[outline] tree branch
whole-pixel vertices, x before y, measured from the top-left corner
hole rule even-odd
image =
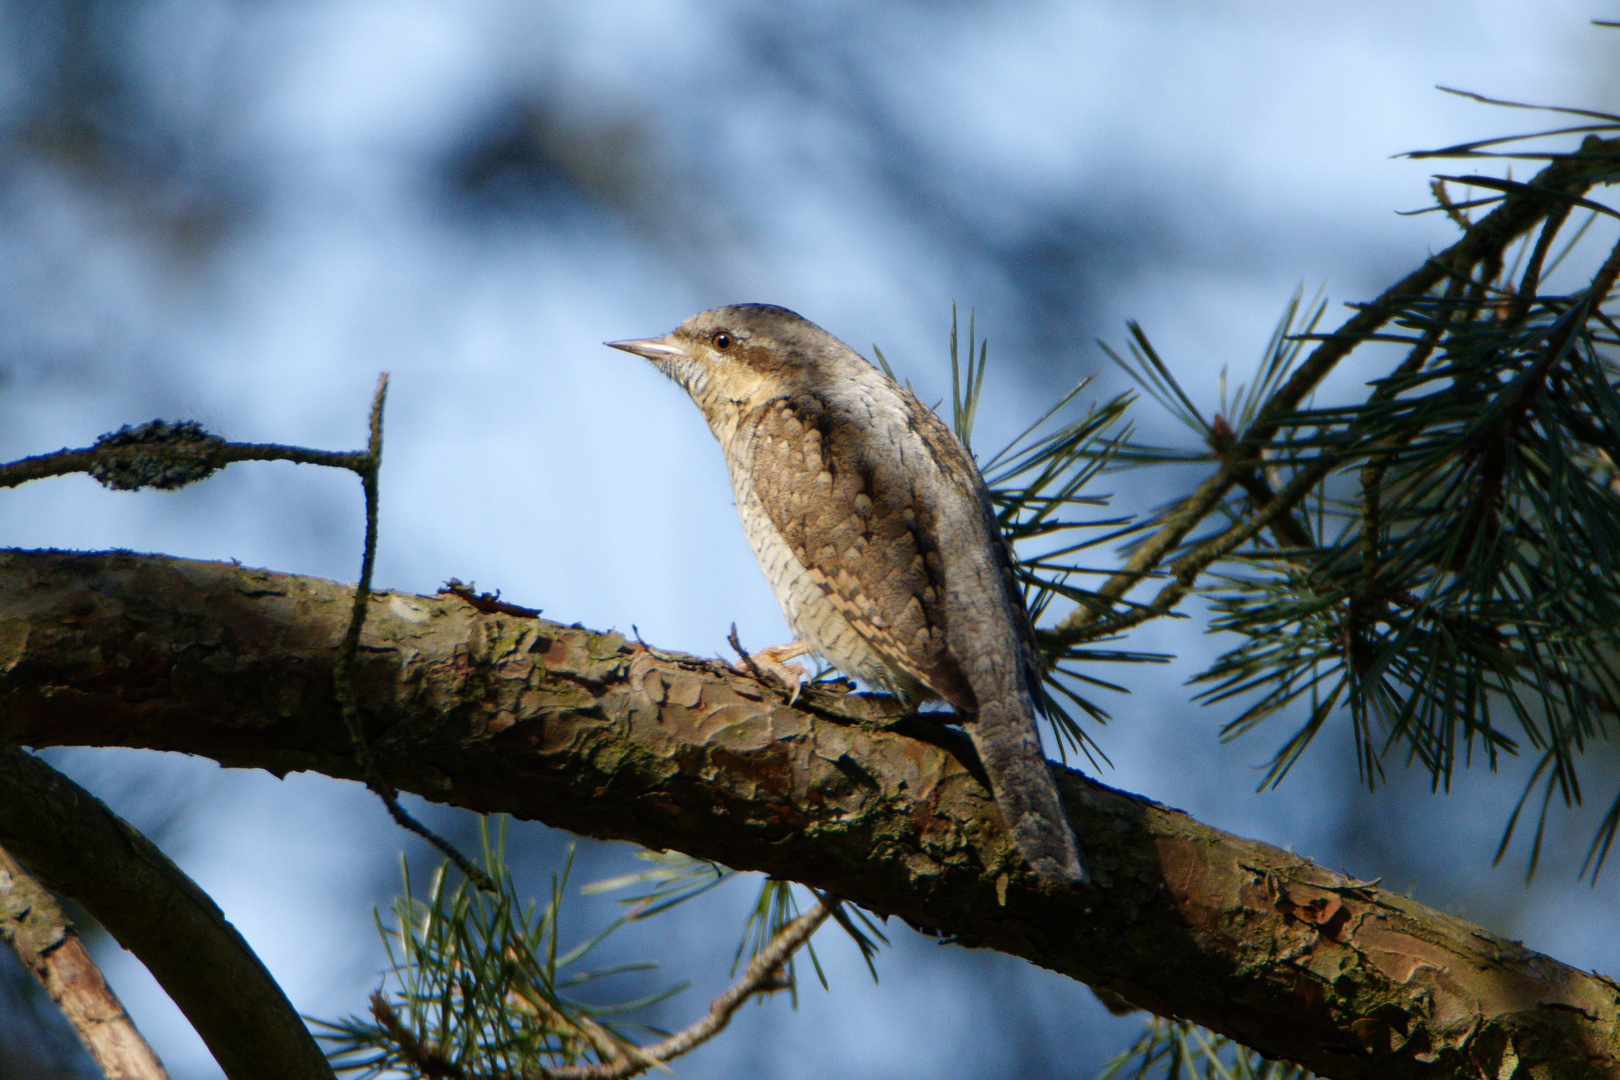
[[[1016,857],[962,734],[918,719],[887,725],[888,699],[808,688],[798,708],[723,663],[654,652],[615,635],[478,611],[457,598],[374,593],[354,675],[358,703],[379,768],[390,783],[442,802],[536,819],[586,835],[636,841],[798,881],[969,946],[996,948],[1072,976],[1162,1014],[1189,1018],[1262,1051],[1335,1078],[1463,1077],[1612,1075],[1620,1069],[1620,987],[1370,883],[1353,881],[1285,851],[1208,828],[1175,810],[1053,767],[1098,885],[1082,889],[1048,889]],[[25,745],[124,745],[205,754],[227,765],[358,777],[332,693],[333,657],[347,625],[353,590],[335,583],[218,564],[114,553],[0,552],[0,738]],[[866,722],[829,719],[828,705]]]
[[[810,909],[787,923],[750,962],[743,975],[713,1001],[707,1014],[684,1029],[654,1044],[640,1048],[641,1054],[653,1063],[662,1063],[688,1052],[721,1031],[740,1007],[751,997],[790,988],[793,982],[781,970],[797,948],[804,944],[833,912],[836,901],[822,898]],[[548,1070],[555,1080],[627,1080],[651,1065],[631,1069],[628,1061],[623,1066]]]
[[[1124,567],[1109,577],[1097,591],[1102,598],[1118,600],[1157,569],[1255,464],[1259,449],[1279,430],[1279,419],[1293,410],[1342,360],[1400,311],[1402,302],[1426,293],[1444,280],[1465,280],[1481,262],[1499,264],[1507,246],[1549,215],[1566,215],[1572,200],[1578,200],[1601,172],[1611,168],[1620,148],[1620,138],[1605,140],[1591,134],[1576,153],[1556,157],[1528,184],[1516,185],[1497,207],[1470,227],[1460,239],[1388,289],[1374,301],[1363,306],[1335,332],[1321,336],[1320,343],[1256,413],[1255,419],[1241,435],[1238,446],[1196,490],[1163,515],[1158,529],[1135,545]],[[1099,607],[1082,605],[1052,631],[1063,641],[1091,637],[1086,628],[1108,615]]]
[[[54,896],[5,851],[0,848],[0,937],[4,938],[62,1012],[107,1080],[168,1080],[168,1075],[107,983]]]
[[[839,902],[822,898],[808,911],[791,920],[754,956],[741,977],[711,1002],[709,1012],[685,1028],[657,1042],[642,1046],[629,1044],[587,1016],[558,1019],[559,1025],[580,1031],[602,1059],[599,1063],[541,1068],[520,1075],[535,1080],[628,1080],[694,1049],[723,1030],[737,1010],[752,997],[792,988],[792,978],[781,970],[798,947],[804,944],[833,912]],[[438,1076],[458,1080],[520,1080],[505,1073],[498,1078],[466,1070],[436,1050],[423,1045],[379,991],[371,997],[373,1016],[411,1056],[411,1064],[425,1076]],[[526,999],[530,1005],[555,1017],[555,1010],[541,998]]]
[[[0,841],[52,889],[80,901],[123,946],[138,956],[195,1027],[230,1080],[334,1080],[332,1071],[307,1029],[267,970],[210,899],[148,840],[75,783],[38,759],[14,747],[0,749]],[[13,686],[8,676],[0,684],[8,698]]]

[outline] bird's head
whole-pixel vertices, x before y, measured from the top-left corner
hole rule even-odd
[[[768,399],[819,384],[870,365],[833,335],[788,309],[768,304],[739,304],[698,312],[663,337],[607,342],[609,346],[644,356],[688,391],[718,432],[726,420]]]

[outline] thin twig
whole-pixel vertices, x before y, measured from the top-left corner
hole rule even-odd
[[[532,619],[537,618],[542,614],[543,609],[530,608],[502,601],[499,593],[475,593],[476,585],[469,585],[452,578],[441,586],[438,593],[454,595],[480,611],[493,614],[506,614],[515,617]]]
[[[336,696],[367,786],[380,797],[397,824],[427,840],[452,861],[467,879],[484,892],[495,892],[495,885],[486,872],[461,853],[455,846],[418,821],[399,804],[397,790],[384,781],[363,729],[353,682],[355,662],[369,603],[378,532],[378,480],[382,451],[382,421],[389,374],[380,374],[370,414],[370,439],[359,472],[364,493],[366,521],[365,543],[360,578],[356,586],[349,625],[341,644],[334,671]]]
[[[751,654],[741,646],[735,622],[732,622],[728,636],[727,641],[737,653],[754,679],[763,685],[770,685],[774,687],[774,683],[760,667]]]
[[[423,1044],[378,993],[372,996],[372,1013],[423,1076],[460,1080],[627,1080],[691,1051],[723,1030],[737,1010],[752,997],[791,988],[791,978],[782,970],[790,957],[838,908],[840,901],[820,895],[815,906],[788,923],[758,952],[743,973],[728,989],[713,1000],[707,1014],[686,1028],[658,1042],[643,1046],[626,1043],[588,1017],[555,1017],[562,1023],[576,1028],[604,1060],[595,1064],[564,1066],[492,1074],[470,1071],[443,1056],[437,1049]]]
[[[1306,525],[1291,513],[1277,515],[1272,521],[1271,526],[1272,533],[1282,545],[1298,550],[1310,549],[1317,544]],[[1237,471],[1236,480],[1257,507],[1269,505],[1277,496],[1271,484],[1257,467],[1247,466]]]
[[[1430,180],[1430,186],[1438,204],[1460,229],[1465,231],[1471,227],[1472,223],[1466,214],[1462,212],[1463,208],[1454,203],[1450,198],[1445,179],[1437,177]],[[1490,201],[1495,202],[1497,197],[1493,197]],[[1469,206],[1478,205],[1470,202]]]
[[[781,685],[782,680],[762,670],[756,660],[740,643],[736,624],[732,623],[727,639],[748,669],[747,673],[762,687],[780,695],[787,704],[835,722],[860,724],[870,722],[870,718],[848,713],[822,705],[812,699],[811,693],[831,693],[825,680],[818,679],[801,684],[799,692],[795,693]],[[727,668],[734,673],[737,669],[727,663]],[[646,646],[653,655],[659,655],[650,646]]]
[[[789,984],[782,970],[788,959],[838,907],[838,900],[821,897],[814,907],[790,922],[754,957],[741,977],[711,1003],[708,1014],[685,1029],[659,1042],[639,1048],[642,1055],[659,1063],[666,1062],[689,1051],[720,1032],[739,1008],[751,997],[787,988]],[[649,1066],[631,1063],[633,1067],[585,1066],[545,1071],[550,1080],[624,1080],[644,1070]]]
[[[1329,452],[1299,471],[1271,502],[1180,557],[1172,566],[1171,579],[1150,602],[1100,622],[1064,632],[1064,642],[1076,642],[1110,635],[1170,612],[1190,591],[1199,574],[1210,565],[1224,558],[1306,498],[1314,486],[1345,461],[1345,455]]]

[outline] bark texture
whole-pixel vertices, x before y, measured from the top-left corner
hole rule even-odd
[[[923,721],[897,719],[889,699],[814,692],[791,709],[772,691],[716,662],[653,650],[615,634],[478,611],[462,600],[381,592],[373,599],[356,674],[367,731],[390,782],[438,801],[541,820],[579,833],[681,851],[807,883],[968,946],[996,948],[1116,993],[1155,1012],[1187,1018],[1334,1078],[1620,1076],[1620,986],[1401,896],[1327,870],[1302,857],[1210,828],[1175,810],[1054,767],[1060,790],[1088,856],[1094,887],[1044,888],[1011,849],[965,736]],[[203,754],[231,766],[357,775],[332,692],[332,663],[346,623],[352,591],[336,583],[221,564],[117,553],[0,552],[0,741],[26,745],[121,745]]]

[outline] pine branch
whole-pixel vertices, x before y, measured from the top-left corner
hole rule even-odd
[[[1550,215],[1564,213],[1620,155],[1620,139],[1603,140],[1594,135],[1585,139],[1579,152],[1555,159],[1528,184],[1516,186],[1498,206],[1470,227],[1463,237],[1359,310],[1337,330],[1323,338],[1257,412],[1255,419],[1240,435],[1235,452],[1224,457],[1221,466],[1190,495],[1163,516],[1157,530],[1134,547],[1124,566],[1096,591],[1105,598],[1117,600],[1152,574],[1223,500],[1244,470],[1259,466],[1259,451],[1275,436],[1287,418],[1345,356],[1374,335],[1412,300],[1423,296],[1443,281],[1467,282],[1479,264],[1500,265],[1507,246]],[[1070,614],[1054,632],[1065,640],[1081,640],[1086,629],[1105,616],[1095,607],[1081,607]]]

